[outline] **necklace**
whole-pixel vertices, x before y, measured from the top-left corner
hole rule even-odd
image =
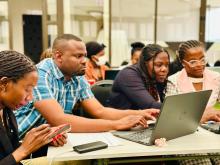
[[[191,82],[194,83],[203,83],[204,78],[202,77],[203,78],[198,78],[188,77]]]

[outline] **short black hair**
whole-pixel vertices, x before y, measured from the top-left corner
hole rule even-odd
[[[103,48],[107,47],[103,44],[101,44],[95,41],[91,41],[86,43],[87,56],[90,60],[92,56],[97,54],[103,50],[105,49]]]
[[[73,40],[81,42],[83,40],[78,37],[72,34],[64,34],[62,35],[61,35],[56,38],[55,39],[53,43],[52,49],[53,51],[56,50],[60,50],[64,48],[62,47],[66,44],[62,42],[66,41]]]
[[[131,51],[131,55],[132,57],[135,52],[143,49],[145,45],[141,42],[135,42],[131,43],[131,47],[132,47]]]

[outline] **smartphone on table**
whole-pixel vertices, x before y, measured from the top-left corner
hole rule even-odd
[[[105,143],[101,141],[94,141],[96,142],[92,142],[84,144],[78,145],[73,147],[73,150],[81,154],[82,153],[84,153],[98,150],[103,149],[108,147],[108,144]]]

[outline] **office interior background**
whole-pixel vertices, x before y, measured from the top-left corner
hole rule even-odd
[[[164,47],[170,52],[172,59],[175,59],[175,52],[180,42],[192,39],[199,40],[205,43],[207,54],[209,64],[212,66],[216,60],[220,60],[220,23],[219,19],[220,13],[220,0],[36,0],[32,1],[28,0],[0,0],[0,50],[12,49],[24,53],[29,56],[37,63],[40,55],[43,50],[50,47],[55,37],[60,34],[67,33],[74,34],[82,38],[85,42],[93,40],[106,44],[106,54],[112,67],[119,67],[123,60],[130,60],[130,44],[135,41],[140,41],[146,44],[151,43],[157,43]]]

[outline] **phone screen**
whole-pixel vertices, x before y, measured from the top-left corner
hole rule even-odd
[[[54,130],[51,134],[49,138],[51,139],[57,136],[57,135],[69,132],[71,129],[70,124],[63,124],[63,125],[56,127],[58,128]]]

